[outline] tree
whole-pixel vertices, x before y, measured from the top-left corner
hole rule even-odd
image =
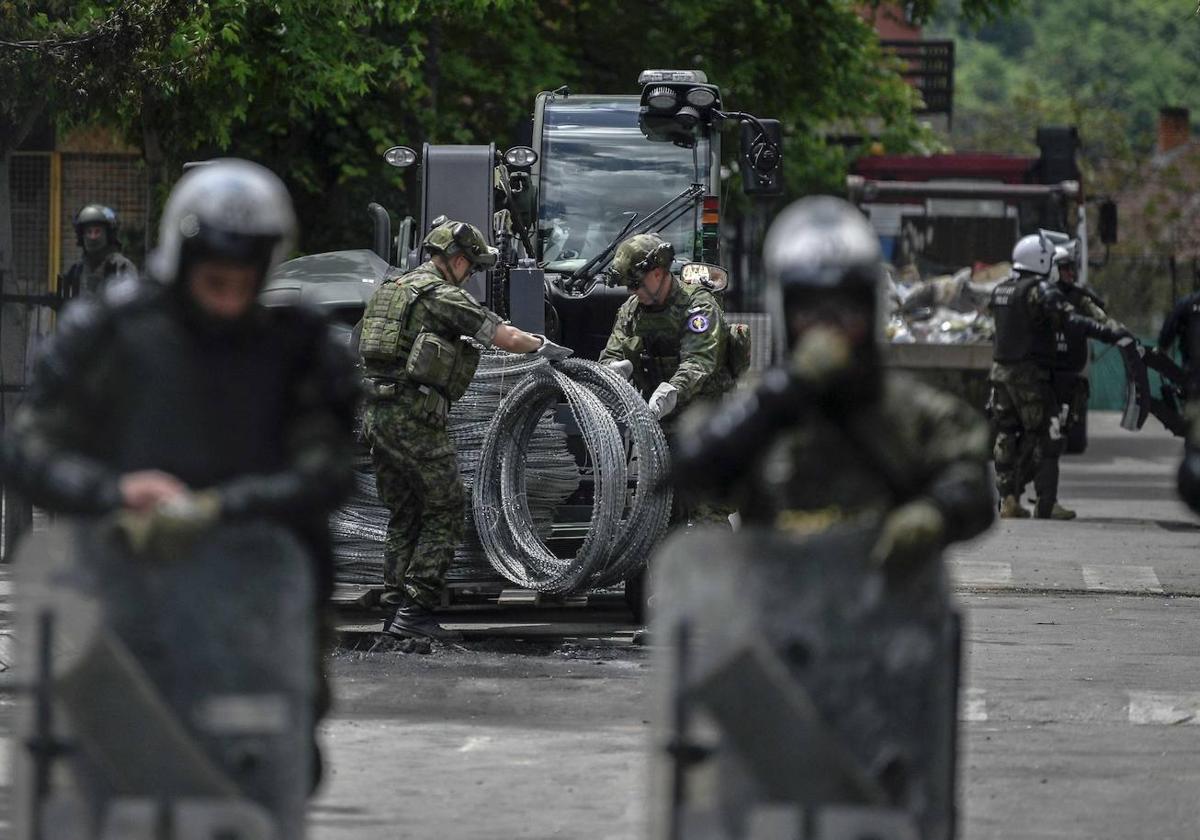
[[[358,218],[370,197],[403,208],[405,177],[382,163],[381,152],[392,143],[513,141],[537,91],[569,83],[573,89],[631,93],[639,70],[654,66],[701,66],[721,85],[727,106],[781,118],[788,132],[787,179],[792,192],[839,181],[846,153],[825,145],[818,130],[824,123],[882,120],[889,141],[901,147],[921,136],[911,114],[915,93],[902,82],[852,0],[511,0],[276,0],[271,3],[228,0],[92,0],[38,4],[0,0],[0,39],[30,44],[0,63],[0,71],[51,80],[49,96],[61,120],[101,120],[119,126],[144,152],[155,188],[161,197],[187,159],[232,153],[260,160],[283,174],[298,201],[306,251],[345,246],[367,239]],[[977,21],[1012,9],[1017,0],[958,0],[959,12]],[[920,0],[906,5],[918,20],[937,12],[938,0]]]

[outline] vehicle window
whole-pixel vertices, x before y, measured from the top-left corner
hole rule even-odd
[[[546,105],[542,141],[540,241],[542,261],[551,262],[589,259],[602,250],[627,222],[631,210],[643,217],[698,181],[707,182],[709,141],[701,137],[695,150],[646,139],[637,126],[637,100],[590,100],[575,98]],[[675,245],[678,257],[688,260],[693,254],[696,225],[694,210],[690,208],[661,234]]]

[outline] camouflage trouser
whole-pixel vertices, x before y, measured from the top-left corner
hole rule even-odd
[[[1062,424],[1061,434],[1058,440],[1051,442],[1042,454],[1042,459],[1034,479],[1034,485],[1038,500],[1038,507],[1044,513],[1049,513],[1058,498],[1059,470],[1059,460],[1066,447],[1066,441],[1073,427],[1081,422],[1086,411],[1090,389],[1088,379],[1081,375],[1057,374],[1053,384],[1055,407]]]
[[[1001,498],[1009,495],[1020,496],[1025,487],[1036,475],[1046,452],[1057,445],[1062,435],[1057,414],[1057,405],[1047,376],[1043,373],[998,377],[993,374],[991,396],[988,407],[997,434],[993,451],[995,463],[997,488]]]
[[[463,532],[464,494],[453,444],[443,420],[431,419],[399,401],[370,403],[364,419],[364,434],[371,449],[379,495],[390,512],[384,555],[384,586],[391,592],[402,590],[419,603],[432,608],[439,603],[447,570]]]

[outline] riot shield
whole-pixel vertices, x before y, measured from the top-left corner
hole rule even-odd
[[[179,840],[290,840],[303,837],[305,804],[311,777],[313,712],[316,689],[315,591],[311,558],[288,531],[263,523],[223,525],[200,537],[189,550],[171,558],[132,553],[112,524],[74,522],[31,536],[18,555],[16,596],[19,655],[14,679],[24,690],[14,743],[15,835],[22,840],[148,838]]]
[[[656,603],[651,636],[659,650],[652,836],[658,840],[846,840],[869,837],[879,840],[945,840],[954,836],[956,720],[959,661],[959,622],[951,603],[940,558],[935,557],[906,577],[886,576],[867,561],[876,530],[846,526],[804,539],[759,529],[688,532],[669,539],[651,566]]]

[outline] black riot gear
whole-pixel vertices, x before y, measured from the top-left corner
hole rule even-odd
[[[1043,281],[1043,277],[1036,275],[1015,275],[999,284],[994,290],[990,301],[995,324],[994,360],[1006,364],[1014,364],[1031,361],[1047,365],[1052,364],[1055,353],[1054,335],[1047,327],[1039,328],[1029,302],[1029,292]]]

